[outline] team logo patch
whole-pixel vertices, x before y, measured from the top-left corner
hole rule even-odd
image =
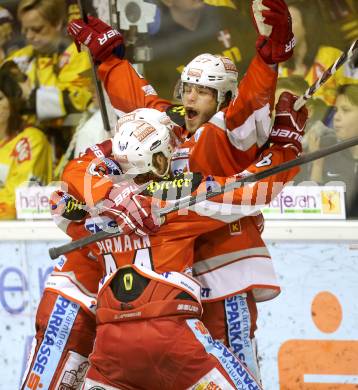
[[[82,389],[85,390],[118,390],[118,388],[112,387],[113,386],[103,384],[88,378],[86,378],[85,381],[84,385]]]
[[[234,222],[229,224],[230,235],[240,235],[242,233],[241,229],[241,225],[240,220]]]
[[[30,144],[28,138],[22,138],[16,145],[11,155],[16,159],[19,164],[23,162],[31,159],[31,149]]]
[[[62,270],[63,267],[67,261],[67,257],[65,255],[61,255],[59,258],[58,263],[57,261],[56,267],[58,270]]]
[[[128,114],[122,115],[118,120],[116,125],[115,128],[115,132],[118,132],[120,126],[124,124],[125,123],[135,120],[135,115],[134,113],[130,113]]]
[[[199,77],[197,78],[201,77],[203,70],[199,69],[191,68],[188,70],[188,76],[195,77]]]
[[[142,87],[143,93],[144,91],[145,96],[152,95],[157,95],[157,93],[155,89],[154,90],[153,86],[149,85],[146,85]]]
[[[237,70],[235,65],[229,58],[225,57],[220,57],[221,60],[223,64],[226,71],[237,73]]]
[[[142,122],[133,133],[134,136],[141,142],[148,137],[153,133],[156,131],[154,127],[150,125],[146,122]]]
[[[114,231],[118,226],[116,222],[112,219],[108,217],[104,216],[97,216],[99,217],[88,218],[86,219],[85,224],[85,229],[93,234],[101,231],[105,231],[109,232],[113,230]]]
[[[75,389],[79,389],[83,383],[89,364],[87,358],[73,351],[69,351],[66,362],[59,377],[60,378],[56,385],[56,389],[63,390]]]

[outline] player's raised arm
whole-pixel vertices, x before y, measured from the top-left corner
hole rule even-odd
[[[252,5],[253,20],[258,33],[256,44],[257,54],[251,62],[245,75],[239,84],[237,98],[232,101],[227,110],[225,119],[228,137],[233,145],[240,150],[247,151],[255,145],[261,147],[268,139],[271,122],[271,112],[273,108],[277,77],[277,64],[287,60],[292,56],[295,41],[293,35],[291,17],[287,6],[284,0],[253,0]]]
[[[88,16],[88,24],[81,19],[77,19],[70,22],[67,27],[67,31],[77,45],[78,51],[83,44],[88,48],[98,65],[98,74],[108,94],[114,108],[125,113],[141,107],[155,108],[164,111],[171,103],[163,99],[159,98],[155,90],[133,67],[124,57],[125,49],[123,37],[121,33],[97,18]]]

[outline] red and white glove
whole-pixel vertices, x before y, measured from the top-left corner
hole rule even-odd
[[[158,206],[153,198],[138,194],[139,188],[134,184],[122,183],[112,187],[109,191],[106,198],[103,202],[100,208],[103,214],[115,219],[118,225],[122,230],[124,234],[129,235],[133,233],[143,236],[155,233],[159,230],[160,224],[160,218],[157,214]]]
[[[124,43],[122,34],[118,31],[100,20],[100,19],[88,16],[88,24],[81,19],[73,19],[67,26],[67,31],[74,41],[79,52],[81,51],[81,43],[88,48],[92,56],[96,62],[104,62],[110,55],[114,54],[122,59],[124,55]]]
[[[304,134],[304,130],[308,116],[307,108],[304,106],[296,112],[293,107],[295,102],[299,97],[295,96],[288,92],[283,92],[280,96],[275,108],[276,112],[274,124],[270,132],[269,141],[276,144],[284,144],[284,147],[293,147],[298,154],[302,152],[302,141]]]
[[[256,42],[256,49],[260,55],[267,64],[275,64],[286,61],[292,56],[295,44],[295,40],[292,28],[292,21],[290,13],[284,0],[253,0],[252,5],[252,13],[254,22],[259,35]]]
[[[84,153],[85,154],[94,158],[100,158],[100,159],[113,156],[112,155],[112,139],[108,139],[104,141],[87,148]]]

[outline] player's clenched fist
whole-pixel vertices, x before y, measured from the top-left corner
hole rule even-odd
[[[302,153],[302,141],[304,134],[304,130],[308,116],[307,108],[304,106],[296,112],[293,107],[297,97],[288,92],[283,92],[280,96],[275,108],[276,112],[275,119],[269,138],[270,141],[277,144],[283,144],[286,146],[293,146],[298,153]]]
[[[73,38],[79,52],[82,45],[88,47],[95,61],[100,62],[105,61],[110,55],[115,54],[122,59],[124,55],[124,46],[122,34],[118,31],[100,20],[100,19],[88,16],[88,24],[81,19],[76,19],[70,22],[67,27],[68,34]]]
[[[266,63],[273,64],[283,62],[289,59],[292,55],[295,44],[295,40],[292,28],[292,20],[287,6],[284,0],[253,0],[252,5],[252,13],[255,25],[258,31],[259,35],[256,42],[256,46],[257,50]]]

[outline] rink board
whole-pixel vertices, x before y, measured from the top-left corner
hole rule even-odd
[[[358,311],[357,288],[358,272],[358,242],[352,239],[335,242],[331,240],[325,242],[308,239],[291,240],[273,239],[271,234],[268,244],[283,291],[275,300],[259,304],[259,320],[257,336],[264,389],[274,390],[279,388],[292,390],[303,388],[288,384],[293,376],[298,374],[303,382],[310,386],[315,383],[337,383],[332,389],[341,389],[343,384],[358,385]],[[34,329],[36,307],[43,289],[45,280],[53,265],[47,254],[48,248],[63,243],[63,240],[45,241],[34,240],[33,235],[25,237],[26,241],[17,241],[10,238],[6,241],[0,241],[0,320],[1,342],[0,370],[2,378],[0,390],[16,388],[24,368]],[[324,297],[328,298],[331,310],[325,312],[340,317],[332,320],[318,313],[319,305],[324,309]],[[316,322],[312,319],[311,310],[314,302]],[[333,310],[335,303],[339,306],[338,312]],[[309,356],[315,357],[313,362],[309,363]]]

